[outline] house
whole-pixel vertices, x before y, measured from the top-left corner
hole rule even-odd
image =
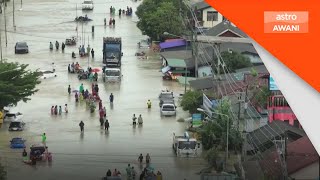
[[[197,16],[198,22],[200,25],[201,26],[197,26],[197,22],[196,24],[196,27],[200,27],[210,28],[215,26],[221,22],[223,21],[224,17],[217,11],[204,1],[202,1],[192,5],[192,7],[194,10]]]
[[[319,156],[317,152],[308,137],[305,136],[297,140],[287,144],[285,157],[286,161],[286,165],[287,171],[288,176],[296,180],[308,180],[315,179],[319,177]],[[280,163],[280,159],[277,151],[273,151],[265,155],[264,159],[259,161],[260,165],[264,172],[268,177],[275,179],[282,179],[283,175],[282,169],[283,169]]]
[[[275,146],[273,140],[277,140],[282,138],[287,135],[287,142],[292,142],[297,140],[305,136],[306,135],[304,131],[302,129],[291,126],[288,124],[282,121],[273,121],[273,122],[264,126],[260,127],[260,128],[248,133],[247,136],[247,143],[244,144],[247,154],[256,154],[254,153],[258,151],[261,153],[266,151]]]
[[[219,51],[222,52],[227,52],[231,53],[233,52],[237,52],[249,58],[251,63],[255,66],[259,65],[263,65],[263,62],[260,57],[258,53],[255,49],[253,45],[251,43],[231,42],[226,42],[218,44]],[[198,54],[210,55],[212,56],[212,60],[211,61],[216,59],[216,56],[213,49],[212,45],[207,44],[202,46],[204,48],[200,48]]]
[[[190,76],[194,76],[194,71],[195,65],[194,61],[192,57],[192,51],[190,50],[179,50],[175,51],[170,51],[160,52],[160,55],[163,60],[163,66],[165,67],[169,66],[170,67],[170,71],[174,74],[176,74],[179,76],[184,75],[186,71],[189,77]]]
[[[215,26],[209,29],[205,32],[205,35],[209,36],[224,37],[231,37],[244,38],[248,38],[248,36],[241,30],[235,26],[229,21],[228,20],[224,20]]]

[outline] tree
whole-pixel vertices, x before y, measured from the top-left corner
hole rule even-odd
[[[243,140],[241,136],[241,133],[235,128],[233,126],[232,113],[231,115],[230,108],[231,108],[230,101],[227,99],[222,99],[219,104],[214,110],[213,116],[211,120],[199,130],[201,137],[202,144],[204,149],[208,150],[212,148],[217,148],[223,150],[224,150],[226,146],[227,129],[228,122],[229,124],[229,137],[228,135],[229,143],[229,149],[240,150],[243,142]]]
[[[254,97],[254,101],[257,102],[258,105],[262,107],[260,108],[266,108],[268,100],[268,97],[271,96],[271,92],[267,86],[264,86],[259,89],[258,87],[255,91],[257,91],[253,94],[256,94],[252,97]]]
[[[0,65],[0,109],[11,104],[15,105],[21,100],[25,102],[31,99],[27,98],[39,90],[35,89],[36,85],[40,83],[39,79],[40,73],[37,71],[33,71],[27,70],[28,64],[11,63],[5,62],[1,62]]]
[[[221,56],[230,72],[235,72],[235,70],[243,68],[250,67],[252,66],[252,64],[249,58],[235,51],[231,51],[233,52],[231,53],[227,51],[225,51],[221,53]],[[221,73],[223,73],[222,71]]]
[[[197,108],[199,108],[202,104],[202,98],[203,96],[201,92],[199,91],[187,91],[183,96],[181,101],[181,105],[184,111],[189,111],[190,114],[197,112]]]
[[[136,14],[138,16],[139,20],[136,26],[141,30],[143,34],[149,36],[153,40],[160,40],[164,32],[166,32],[177,35],[179,35],[183,32],[182,20],[179,14],[179,9],[178,0],[144,0],[137,9]]]

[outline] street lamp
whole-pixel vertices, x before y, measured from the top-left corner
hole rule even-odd
[[[166,32],[164,32],[163,35],[170,36],[168,35],[178,37],[184,39],[186,42],[186,54],[187,52],[187,45],[188,47],[187,39],[183,37],[176,35]],[[187,88],[187,65],[185,68],[185,80],[184,85],[185,83],[185,89],[184,94],[186,94]]]
[[[212,113],[220,115],[227,117],[227,131],[226,136],[227,140],[226,145],[226,151],[225,164],[225,168],[226,170],[226,165],[228,158],[228,153],[229,139],[228,140],[229,132],[229,119],[230,119],[228,115],[220,113],[219,113],[212,111]],[[205,110],[201,108],[197,108],[198,111],[203,112],[206,114]]]

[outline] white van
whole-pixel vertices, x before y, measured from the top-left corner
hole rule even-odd
[[[82,4],[82,10],[93,10],[94,7],[93,2],[92,0],[85,0]]]
[[[106,82],[120,82],[122,77],[121,70],[118,68],[105,68],[103,74],[103,81]]]
[[[162,117],[163,116],[175,116],[176,114],[176,106],[173,104],[162,104],[160,111]]]

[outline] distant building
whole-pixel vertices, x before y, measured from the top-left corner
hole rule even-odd
[[[315,179],[319,177],[319,156],[317,152],[308,137],[305,136],[297,140],[287,144],[285,158],[286,156],[286,165],[288,176],[296,180],[308,180]],[[276,151],[273,151],[267,154],[266,154],[264,159],[259,161],[262,168],[267,176],[268,177],[278,179],[282,179],[284,173],[281,171],[283,168],[280,162],[279,156]]]
[[[210,6],[210,5],[203,1],[202,1],[192,5],[192,7],[195,11],[197,16],[198,24],[199,22],[200,26],[195,26],[198,27],[210,28],[215,26],[224,20],[224,17],[216,10]]]

